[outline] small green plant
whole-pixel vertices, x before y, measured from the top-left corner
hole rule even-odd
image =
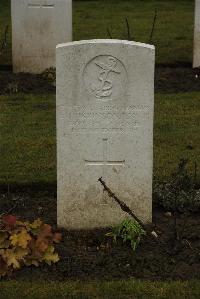
[[[38,219],[32,222],[26,221],[19,221],[15,216],[11,215],[8,215],[0,217],[0,277],[3,276],[10,275],[13,271],[21,268],[24,266],[28,266],[32,265],[37,266],[44,262],[50,265],[59,261],[59,255],[55,252],[54,243],[59,243],[61,239],[61,234],[53,232],[51,226],[42,222],[40,219]]]
[[[174,212],[198,212],[200,209],[200,203],[199,188],[197,188],[197,167],[196,162],[194,168],[194,172],[192,173],[188,171],[188,160],[184,159],[181,159],[178,165],[177,169],[172,175],[170,180],[166,182],[156,182],[154,185],[154,200],[157,205],[165,208],[166,210]]]
[[[106,236],[114,237],[113,238],[115,242],[117,242],[117,238],[121,238],[124,243],[129,242],[130,242],[132,249],[135,251],[139,244],[141,240],[142,236],[146,235],[146,233],[140,225],[139,223],[133,220],[129,219],[125,219],[124,221],[114,228],[113,228],[112,232],[107,233]]]

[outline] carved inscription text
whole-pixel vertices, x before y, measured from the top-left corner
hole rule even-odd
[[[103,107],[95,108],[91,108],[84,106],[77,106],[69,107],[63,111],[64,107],[60,107],[60,112],[64,120],[65,118],[65,126],[69,131],[74,132],[111,132],[120,132],[133,131],[142,126],[142,119],[147,119],[149,114],[149,107],[142,105],[122,107],[108,105]]]

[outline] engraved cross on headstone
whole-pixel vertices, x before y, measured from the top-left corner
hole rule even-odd
[[[103,178],[106,178],[106,166],[124,166],[125,164],[125,160],[109,160],[108,157],[108,139],[105,138],[101,141],[103,141],[103,146],[102,144],[103,150],[103,159],[101,160],[85,160],[86,164],[86,165],[93,166],[102,166],[103,168],[103,172],[102,174]],[[107,201],[105,191],[103,194],[102,202],[103,204],[107,204]]]
[[[125,164],[125,160],[119,160],[121,161],[113,160],[109,160],[108,157],[108,139],[104,138],[103,141],[103,159],[101,160],[85,160],[86,164],[86,165],[95,166],[115,166],[113,165],[123,166]]]

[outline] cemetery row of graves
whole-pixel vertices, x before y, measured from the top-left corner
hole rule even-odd
[[[83,280],[109,280],[134,278],[152,280],[191,280],[200,278],[200,169],[200,116],[200,72],[197,67],[200,50],[195,43],[196,55],[192,69],[194,4],[189,1],[150,1],[146,2],[140,1],[74,1],[72,10],[71,1],[45,1],[12,1],[12,6],[3,0],[1,4],[4,9],[0,11],[2,46],[0,57],[1,148],[0,199],[1,233],[0,246],[0,276],[22,282],[46,281]],[[195,25],[200,8],[196,5]],[[6,258],[9,262],[8,271],[4,271]],[[144,13],[143,28],[140,20]],[[182,24],[183,17],[186,24]],[[127,230],[123,236],[125,226]]]

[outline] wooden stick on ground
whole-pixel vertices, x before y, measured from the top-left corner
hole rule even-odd
[[[148,233],[155,238],[159,237],[158,236],[155,231],[149,231],[149,230],[139,218],[135,215],[134,211],[133,211],[121,200],[116,196],[106,184],[101,177],[98,180],[102,185],[104,187],[104,191],[106,191],[109,197],[114,199],[118,204],[122,210],[128,214],[137,221],[144,230]]]

